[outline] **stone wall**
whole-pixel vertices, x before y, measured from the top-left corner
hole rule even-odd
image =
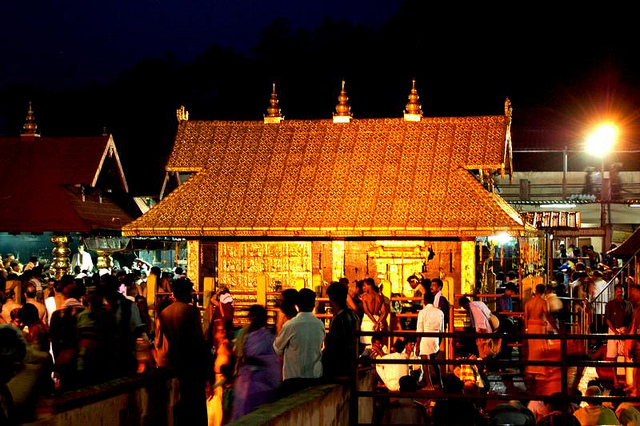
[[[271,404],[263,405],[250,414],[241,418],[229,424],[235,426],[254,426],[258,425],[271,426],[297,426],[301,425],[310,426],[348,426],[350,422],[350,393],[349,384],[328,384],[313,387],[277,401]],[[371,423],[373,414],[373,403],[372,398],[359,398],[358,405],[358,423]],[[367,371],[360,377],[358,389],[362,391],[369,391],[373,389],[374,376],[371,371]]]
[[[161,371],[145,376],[119,379],[95,386],[63,394],[55,397],[42,399],[39,404],[37,420],[27,424],[57,426],[98,424],[103,426],[138,425],[173,425],[175,408],[179,402],[179,393],[177,379],[170,371]],[[252,413],[232,423],[235,426],[247,425],[312,426],[346,426],[350,424],[350,386],[347,382],[340,384],[328,384],[316,386],[269,404],[263,405]],[[371,397],[358,399],[358,423],[370,423],[373,415],[373,402]],[[358,389],[362,391],[373,390],[374,376],[370,370],[361,371]]]
[[[92,425],[97,424],[105,426],[134,425],[174,425],[174,408],[179,401],[179,393],[177,380],[170,371],[162,371],[143,376],[118,379],[103,384],[66,393],[55,397],[42,399],[39,403],[37,421],[29,424],[34,425],[66,426],[71,425]]]

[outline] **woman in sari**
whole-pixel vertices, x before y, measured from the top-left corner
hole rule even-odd
[[[274,401],[276,397],[276,391],[282,381],[282,365],[280,359],[273,350],[274,335],[267,328],[267,313],[264,307],[254,304],[249,310],[250,325],[241,331],[237,348],[238,364],[238,374],[235,381],[232,421],[253,411],[257,406]]]

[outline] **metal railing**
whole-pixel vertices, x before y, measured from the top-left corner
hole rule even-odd
[[[564,326],[558,334],[509,333],[511,334],[498,333],[452,332],[444,333],[421,333],[408,331],[398,332],[357,332],[354,338],[379,334],[392,338],[408,336],[417,337],[439,337],[445,339],[477,338],[490,339],[501,339],[507,337],[527,341],[536,339],[559,341],[560,345],[554,360],[530,359],[509,360],[460,358],[456,359],[422,359],[388,360],[380,359],[370,360],[374,364],[385,364],[438,365],[445,367],[463,365],[473,365],[482,367],[521,368],[520,374],[525,375],[526,366],[560,367],[560,388],[563,411],[568,412],[570,402],[587,401],[611,401],[640,402],[640,396],[616,397],[607,396],[595,397],[578,396],[570,394],[568,368],[600,367],[613,368],[623,367],[640,368],[639,364],[632,362],[602,361],[586,360],[582,357],[569,351],[569,344],[593,339],[606,340],[636,340],[638,335],[579,334],[568,333]],[[357,406],[359,398],[370,397],[379,398],[384,397],[427,398],[431,400],[456,399],[506,401],[517,399],[533,399],[545,401],[555,400],[558,396],[540,395],[529,390],[525,393],[507,392],[500,394],[491,393],[483,394],[461,394],[413,392],[392,392],[383,390],[365,391],[357,389],[360,370],[351,379],[350,424],[370,424],[368,423],[359,423]],[[571,387],[576,388],[580,377],[576,377]]]
[[[585,195],[589,195],[593,197],[593,202],[600,202],[601,184],[592,184],[590,188],[585,188],[584,183],[577,184],[569,183],[564,186],[560,183],[555,184],[551,183],[529,183],[528,199],[536,200],[570,198]],[[619,189],[619,191],[613,194],[611,201],[617,201],[632,200],[640,198],[640,184],[634,183],[621,183]],[[501,197],[508,201],[512,201],[521,198],[520,187],[519,183],[508,184],[508,182],[498,185]]]
[[[626,295],[630,295],[630,289],[627,283],[627,277],[634,277],[635,272],[632,268],[637,256],[640,255],[640,248],[630,258],[605,285],[602,290],[595,294],[591,300],[588,300],[589,306],[589,319],[591,324],[596,324],[596,330],[604,330],[606,326],[606,322],[602,324],[606,310],[606,304],[613,299],[614,293],[614,288],[616,284],[622,284],[625,290]]]

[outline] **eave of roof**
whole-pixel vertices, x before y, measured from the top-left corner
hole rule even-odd
[[[405,196],[380,196],[384,191],[395,192],[392,188],[354,190],[352,196],[346,197],[334,186],[326,189],[325,195],[314,196],[312,190],[305,191],[300,186],[286,199],[267,195],[270,191],[245,192],[239,198],[233,188],[223,192],[219,182],[210,171],[199,172],[139,219],[123,227],[123,236],[152,236],[163,235],[181,237],[280,237],[293,236],[314,238],[381,237],[465,237],[491,235],[501,231],[522,234],[526,227],[518,213],[498,196],[485,190],[469,172],[461,168],[450,173],[442,173],[440,178],[433,179],[425,185],[422,179],[405,188]]]

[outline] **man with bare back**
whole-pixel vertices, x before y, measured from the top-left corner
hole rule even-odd
[[[382,316],[382,312],[384,304],[383,299],[377,291],[377,287],[373,278],[366,278],[364,281],[362,299],[364,310],[364,314],[361,325],[361,331],[379,331],[385,328]],[[361,336],[360,341],[364,344],[371,344],[371,336]]]
[[[540,284],[536,286],[535,295],[525,303],[525,332],[535,334],[543,334],[547,333],[555,328],[555,324],[549,319],[551,318],[548,310],[548,306],[544,297],[546,289],[545,284]],[[528,349],[528,360],[542,360],[546,359],[545,354],[548,343],[546,339],[527,339]],[[527,366],[526,371],[530,374],[547,374],[547,367],[543,366]]]
[[[556,329],[555,324],[550,319],[550,314],[548,310],[548,305],[544,297],[546,289],[545,285],[541,284],[536,286],[536,290],[534,296],[525,303],[525,329],[531,333],[543,333],[547,332],[546,326],[548,325],[551,329]]]

